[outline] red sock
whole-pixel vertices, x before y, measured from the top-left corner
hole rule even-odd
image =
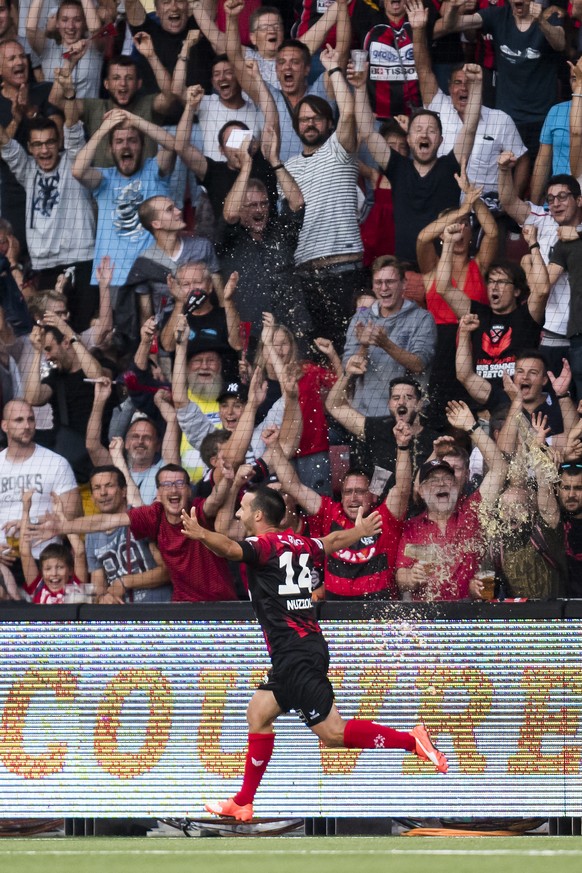
[[[410,733],[395,730],[368,720],[352,719],[347,721],[344,733],[344,747],[349,748],[376,748],[380,749],[393,748],[400,748],[412,752],[416,749],[415,739]]]
[[[275,736],[273,732],[268,734],[248,733],[248,744],[243,782],[241,789],[233,798],[236,803],[241,806],[252,802],[261,780],[268,766],[274,747]]]

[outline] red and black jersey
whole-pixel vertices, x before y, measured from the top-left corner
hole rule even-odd
[[[396,24],[379,24],[370,30],[364,41],[364,47],[369,53],[368,91],[372,108],[378,118],[386,119],[398,114],[410,115],[415,108],[421,105],[421,99],[412,41],[412,29],[407,19],[403,18]]]
[[[301,536],[290,528],[282,532],[270,532],[257,537],[250,537],[240,543],[243,553],[243,561],[247,566],[248,585],[254,611],[263,630],[270,654],[296,646],[299,640],[313,634],[320,634],[321,630],[316,620],[311,595],[316,564],[322,564],[325,556],[322,540]]]
[[[326,562],[324,580],[326,589],[334,595],[356,597],[381,591],[385,593],[386,599],[398,599],[398,594],[395,579],[396,556],[403,523],[392,514],[384,502],[375,507],[382,517],[382,529],[381,534],[365,538],[349,547],[338,551],[329,556]],[[345,515],[341,504],[322,495],[319,513],[309,517],[310,528],[315,536],[324,536],[333,531],[352,528],[355,524]]]
[[[507,398],[503,390],[502,378],[504,373],[514,376],[516,356],[525,349],[538,347],[541,327],[532,317],[526,304],[521,304],[512,312],[501,314],[494,314],[490,307],[471,300],[471,312],[479,316],[479,328],[472,333],[473,361],[476,373],[490,383],[492,390],[486,407],[492,409],[507,402]]]

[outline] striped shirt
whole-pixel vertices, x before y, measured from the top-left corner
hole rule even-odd
[[[302,192],[305,202],[305,216],[295,255],[295,265],[300,265],[313,259],[354,253],[354,259],[362,253],[363,248],[359,229],[357,207],[357,190],[358,168],[356,156],[347,152],[339,142],[335,131],[324,144],[309,156],[297,155],[286,162],[285,167],[294,178]]]

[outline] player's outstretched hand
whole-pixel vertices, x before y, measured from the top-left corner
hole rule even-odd
[[[366,537],[378,535],[382,529],[382,519],[380,513],[376,511],[372,512],[365,519],[363,516],[363,511],[361,507],[359,508],[355,526],[362,529],[362,536],[366,536]]]
[[[186,510],[182,510],[181,518],[182,526],[181,532],[187,537],[193,540],[200,540],[204,538],[204,530],[199,523],[196,516],[196,512],[195,508],[192,508],[190,516]]]

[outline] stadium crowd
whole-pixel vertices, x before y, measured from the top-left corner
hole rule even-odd
[[[216,556],[183,533],[182,512],[194,513],[201,526],[243,539],[238,511],[245,491],[260,483],[281,491],[288,507],[284,527],[316,537],[353,526],[359,510],[379,509],[383,531],[328,556],[318,575],[287,573],[286,596],[319,600],[387,600],[550,599],[582,596],[582,121],[581,3],[548,5],[525,0],[357,0],[158,0],[150,10],[139,0],[20,0],[0,0],[0,407],[4,449],[0,453],[0,598],[48,604],[89,599],[103,604],[247,599],[245,569]]]

